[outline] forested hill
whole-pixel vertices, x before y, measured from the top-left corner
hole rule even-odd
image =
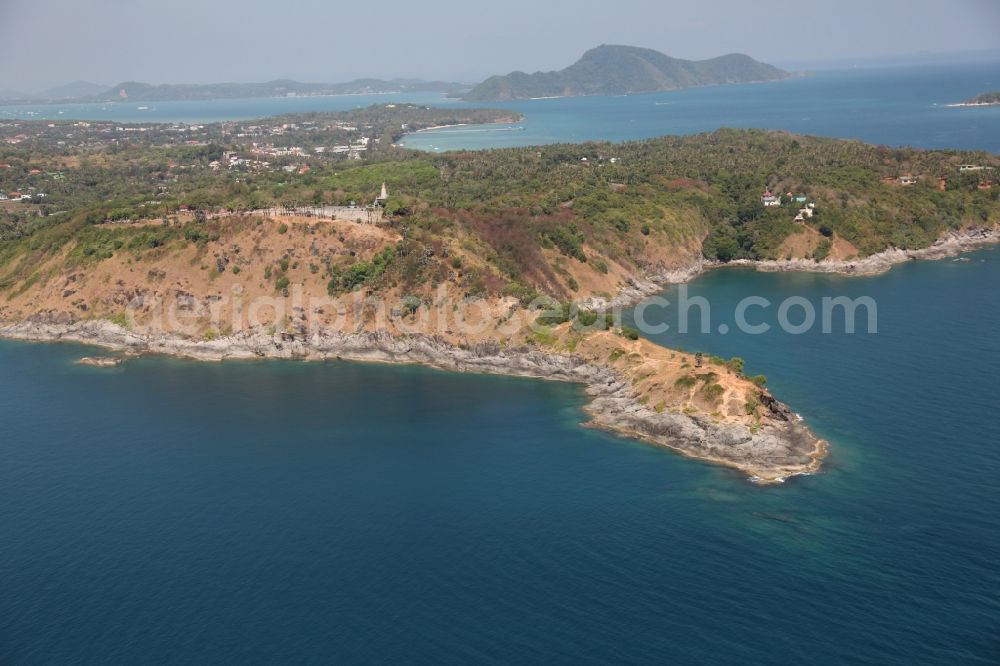
[[[420,153],[400,147],[394,139],[400,131],[441,124],[509,121],[509,111],[448,109],[387,105],[335,114],[311,114],[205,126],[181,132],[173,125],[150,125],[128,132],[100,123],[0,122],[0,190],[11,198],[0,202],[0,293],[43,279],[58,258],[68,269],[124,253],[142,255],[225,231],[226,218],[211,219],[221,211],[243,212],[371,202],[387,184],[384,227],[405,237],[403,252],[413,263],[398,262],[397,282],[413,289],[434,284],[435,275],[459,274],[469,294],[494,294],[519,285],[565,299],[615,293],[629,278],[686,265],[696,255],[723,262],[735,259],[856,259],[891,248],[914,249],[929,246],[948,231],[990,226],[1000,219],[1000,188],[993,186],[1000,159],[988,153],[914,150],[756,130],[725,130],[689,137],[669,137],[621,144],[593,143],[472,152]],[[336,289],[357,286],[342,275],[370,270],[349,254],[312,262]],[[781,205],[764,205],[768,189]],[[378,289],[383,272],[369,282]]]
[[[469,101],[495,101],[556,96],[607,95],[660,91],[701,86],[780,80],[790,77],[789,73],[742,54],[730,54],[706,60],[693,61],[674,58],[654,50],[627,46],[603,45],[588,51],[574,64],[560,71],[534,73],[514,72],[504,76],[491,77],[462,97]]]

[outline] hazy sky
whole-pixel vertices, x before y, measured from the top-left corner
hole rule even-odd
[[[284,77],[308,81],[337,82],[361,76],[408,76],[469,81],[512,70],[558,69],[571,63],[586,49],[605,42],[651,47],[681,58],[703,58],[736,51],[779,65],[1000,48],[1000,0],[836,0],[784,2],[775,0],[645,0],[507,0],[489,3],[466,0],[378,0],[341,2],[325,0],[0,0],[0,87],[34,92],[50,85],[83,79],[110,85],[126,79],[156,83],[236,81],[259,81]]]

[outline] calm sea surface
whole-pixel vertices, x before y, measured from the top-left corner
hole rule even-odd
[[[507,108],[523,112],[525,120],[514,125],[457,127],[409,136],[403,142],[410,147],[436,151],[463,148],[476,149],[597,140],[623,141],[672,134],[690,134],[725,127],[749,127],[790,130],[798,133],[856,139],[883,144],[943,148],[982,149],[1000,153],[1000,106],[977,108],[951,108],[947,106],[983,92],[1000,89],[1000,63],[819,71],[811,76],[774,83],[715,87],[616,97],[592,97],[531,100],[506,103],[465,104],[434,93],[423,93],[176,102],[137,102],[94,104],[32,105],[0,107],[0,118],[45,119],[101,119],[122,122],[206,122],[255,118],[285,113],[345,110],[389,102],[406,102],[448,107],[486,106]]]
[[[969,254],[970,262],[915,262],[870,279],[721,270],[695,281],[690,294],[711,297],[713,325],[726,322],[742,296],[822,298],[827,295],[871,296],[879,303],[877,335],[664,335],[664,343],[743,357],[834,446],[823,473],[763,489],[733,472],[581,427],[584,392],[573,385],[346,363],[233,362],[210,364],[144,357],[112,371],[73,365],[87,347],[0,343],[0,663],[332,662],[481,663],[746,663],[995,664],[1000,658],[1000,382],[1000,250]]]
[[[491,105],[518,110],[525,115],[524,121],[508,126],[467,126],[420,133],[407,137],[404,142],[409,147],[437,151],[461,148],[476,149],[597,140],[622,141],[666,135],[691,134],[726,127],[782,129],[798,133],[861,140],[874,143],[939,148],[981,149],[1000,153],[1000,106],[973,108],[953,108],[946,106],[985,91],[1000,89],[1000,63],[976,65],[834,71],[819,72],[812,76],[773,83],[714,87],[618,97],[588,97],[533,100]]]
[[[746,358],[748,372],[768,374],[772,389],[833,444],[824,473],[759,488],[733,472],[581,427],[585,397],[576,385],[443,373],[420,368],[274,362],[207,364],[147,357],[109,371],[72,364],[91,348],[0,342],[0,663],[332,663],[742,663],[997,664],[1000,649],[1000,250],[968,254],[970,261],[913,262],[874,279],[718,270],[690,284],[690,293],[711,299],[712,331],[680,336],[674,327],[656,339],[672,346]],[[1000,86],[996,65],[823,73],[782,83],[623,97],[528,101],[507,105],[527,113],[521,129],[425,133],[407,140],[421,148],[483,147],[589,139],[627,139],[732,126],[772,127],[893,144],[1000,149],[1000,109],[949,109],[942,105]],[[735,304],[746,295],[762,295],[775,303],[765,320],[787,296],[872,296],[878,304],[878,334],[720,334],[718,324],[732,325]],[[150,104],[147,112],[127,107],[39,107],[37,116],[204,121],[361,106],[387,99],[452,104],[432,95]],[[673,322],[674,311],[651,310],[648,318]]]

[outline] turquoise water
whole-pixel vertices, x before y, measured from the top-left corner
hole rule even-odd
[[[666,135],[691,134],[726,127],[781,129],[804,134],[855,139],[873,143],[938,148],[980,149],[1000,153],[1000,106],[980,108],[950,108],[945,105],[961,101],[983,91],[1000,89],[1000,63],[973,65],[928,66],[917,68],[865,69],[819,72],[812,76],[773,83],[704,88],[643,95],[533,100],[491,105],[522,111],[526,120],[505,127],[476,126],[452,128],[412,135],[403,140],[408,147],[435,151],[468,148],[476,149],[598,140],[623,141]]]
[[[854,139],[883,144],[943,148],[978,149],[1000,152],[1000,107],[952,108],[946,106],[986,91],[1000,89],[1000,63],[820,71],[811,76],[773,83],[714,87],[627,96],[530,100],[506,103],[466,104],[435,93],[422,93],[204,101],[0,106],[0,118],[113,120],[120,122],[207,122],[248,119],[295,112],[340,111],[393,101],[448,107],[492,106],[520,111],[526,119],[513,125],[457,127],[407,136],[403,143],[414,148],[436,151],[466,148],[477,149],[598,140],[622,141],[674,134],[688,134],[728,127],[783,129],[799,133]]]
[[[350,363],[198,363],[147,357],[111,371],[72,365],[86,347],[0,343],[0,663],[143,662],[664,663],[995,664],[1000,658],[1000,428],[997,399],[1000,373],[1000,250],[969,254],[970,262],[916,262],[871,279],[718,270],[692,283],[691,294],[709,295],[719,323],[741,297],[869,295],[879,303],[876,335],[666,335],[670,344],[747,358],[749,371],[767,373],[774,390],[834,444],[824,473],[762,489],[730,471],[581,427],[584,393],[573,385]]]

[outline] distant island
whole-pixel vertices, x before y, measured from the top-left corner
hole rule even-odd
[[[157,85],[133,81],[123,82],[111,87],[80,81],[50,89],[34,95],[7,93],[7,99],[0,98],[3,102],[11,104],[61,102],[102,102],[121,101],[146,102],[285,97],[409,92],[437,92],[457,94],[470,87],[460,83],[397,78],[389,80],[363,78],[344,83],[307,83],[291,80],[276,80],[260,83],[166,84]]]
[[[981,94],[966,100],[960,103],[949,105],[950,106],[958,107],[973,106],[987,106],[1000,105],[1000,91],[995,91]]]
[[[694,61],[674,58],[652,49],[615,45],[602,45],[588,51],[574,64],[560,71],[528,73],[516,71],[503,76],[493,76],[463,95],[463,100],[481,102],[536,98],[594,95],[614,95],[661,91],[703,86],[780,80],[790,78],[792,74],[742,54],[730,54],[706,60]]]

